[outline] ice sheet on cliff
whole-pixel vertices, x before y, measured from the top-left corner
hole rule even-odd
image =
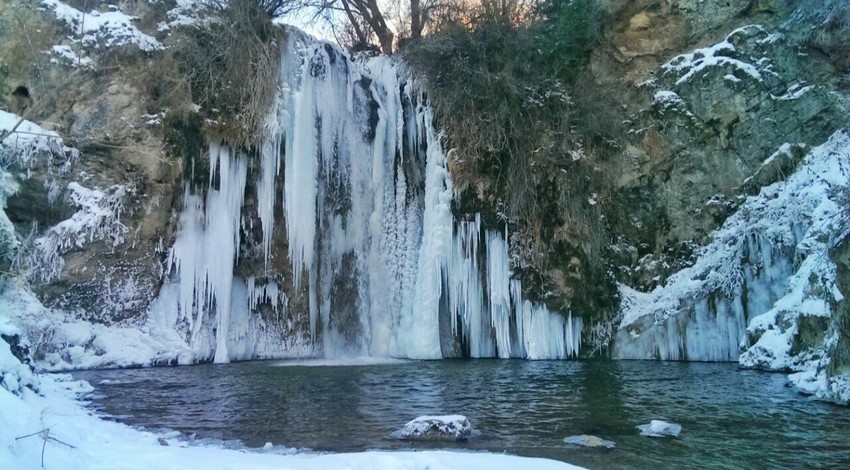
[[[799,322],[804,318],[825,317],[844,299],[835,282],[836,269],[828,250],[848,233],[846,196],[850,190],[850,137],[846,131],[838,131],[825,143],[812,149],[796,171],[783,180],[763,188],[758,195],[748,197],[736,212],[714,233],[712,242],[700,250],[695,264],[671,276],[665,285],[650,292],[639,292],[624,285],[620,286],[623,316],[615,342],[614,355],[619,358],[679,360],[739,360],[742,365],[773,370],[808,370],[822,367],[820,360],[836,337],[829,327],[822,343],[794,349]]]

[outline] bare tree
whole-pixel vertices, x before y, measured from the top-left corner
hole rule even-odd
[[[323,17],[333,23],[338,15],[344,15],[346,20],[353,29],[359,43],[367,45],[372,34],[378,40],[382,52],[392,55],[395,35],[387,23],[383,13],[378,4],[378,0],[301,0],[301,7],[315,10],[315,17]]]

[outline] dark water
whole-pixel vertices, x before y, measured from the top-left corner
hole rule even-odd
[[[224,365],[81,372],[74,375],[90,381],[96,389],[91,406],[122,421],[151,429],[168,428],[211,438],[240,440],[251,448],[268,442],[325,451],[425,448],[430,445],[392,440],[388,435],[419,414],[465,414],[482,435],[465,443],[435,446],[502,452],[551,458],[595,468],[850,468],[850,408],[811,401],[787,387],[784,375],[742,370],[731,364],[590,361],[467,360],[422,362],[366,366],[281,367],[274,362],[253,362]],[[651,438],[640,436],[635,426],[660,418],[682,424],[683,431],[679,438]],[[616,449],[575,449],[563,443],[563,437],[585,433],[616,441]]]

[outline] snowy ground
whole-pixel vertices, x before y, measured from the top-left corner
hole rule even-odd
[[[69,376],[38,376],[14,357],[6,341],[0,341],[0,458],[3,468],[15,469],[40,468],[43,455],[43,468],[50,469],[227,469],[430,469],[462,469],[487,468],[492,470],[526,468],[564,470],[580,468],[561,462],[488,453],[437,451],[413,452],[371,452],[343,454],[298,453],[279,445],[256,449],[231,450],[211,445],[190,445],[186,440],[136,430],[122,424],[103,421],[86,410],[76,398],[92,389],[87,383],[71,380]],[[7,334],[19,333],[7,318],[0,318],[0,333]]]

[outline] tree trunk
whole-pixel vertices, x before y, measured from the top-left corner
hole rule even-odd
[[[420,0],[410,0],[411,18],[411,37],[414,39],[420,38],[422,33],[423,27],[422,14],[421,9],[421,5]]]
[[[343,5],[347,7],[352,7],[366,22],[379,40],[382,52],[389,55],[393,53],[393,40],[394,36],[387,24],[377,4],[377,0],[342,0]]]

